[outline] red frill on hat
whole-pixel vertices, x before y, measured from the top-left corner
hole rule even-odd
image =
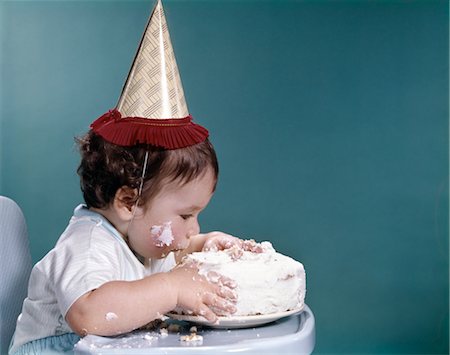
[[[151,119],[139,117],[123,117],[119,111],[115,109],[107,112],[92,123],[90,127],[96,133],[109,142],[122,146],[132,146],[138,144],[148,144],[161,147],[168,149],[178,149],[194,145],[205,141],[209,134],[207,129],[193,122],[190,115],[184,118],[178,119]]]

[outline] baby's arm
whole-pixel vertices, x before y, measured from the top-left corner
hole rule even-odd
[[[113,281],[105,283],[97,289],[89,292],[79,298],[70,308],[66,316],[67,321],[72,330],[81,335],[92,334],[108,336],[125,333],[142,326],[172,310],[177,306],[204,316],[209,322],[215,322],[217,318],[211,307],[226,313],[235,312],[234,306],[227,299],[235,300],[234,294],[231,290],[223,285],[216,285],[209,283],[204,277],[199,276],[195,268],[184,266],[175,268],[171,272],[155,274],[140,280],[132,281]]]
[[[187,248],[178,252],[175,254],[176,260],[177,262],[181,261],[182,257],[193,252],[201,251],[208,237],[211,233],[206,233],[208,234],[199,234],[192,236],[189,240],[189,244]]]

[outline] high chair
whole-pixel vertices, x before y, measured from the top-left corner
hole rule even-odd
[[[24,216],[19,206],[11,199],[0,195],[0,354],[7,354],[11,338],[14,332],[17,318],[21,311],[23,301],[26,296],[28,281],[30,275],[32,264],[28,238],[27,228]]]

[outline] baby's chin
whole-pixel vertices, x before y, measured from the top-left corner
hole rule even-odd
[[[170,247],[163,247],[165,248],[158,247],[154,247],[149,250],[148,248],[145,252],[145,255],[143,255],[143,258],[148,259],[161,259],[166,257],[172,251]]]

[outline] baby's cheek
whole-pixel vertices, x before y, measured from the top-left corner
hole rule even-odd
[[[174,225],[172,230],[173,232],[174,239],[172,245],[175,249],[186,249],[189,243],[188,239],[186,238],[186,234],[183,228],[179,226]]]

